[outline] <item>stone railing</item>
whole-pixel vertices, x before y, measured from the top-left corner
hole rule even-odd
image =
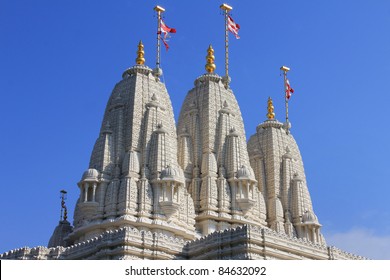
[[[367,260],[369,259],[355,254],[354,254],[343,251],[340,249],[333,246],[329,246],[331,247],[328,247],[328,253],[331,260],[341,259],[352,260]]]

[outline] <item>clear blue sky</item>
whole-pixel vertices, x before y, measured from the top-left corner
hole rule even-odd
[[[223,1],[162,1],[128,0],[104,1],[0,0],[0,85],[1,99],[0,122],[1,126],[0,149],[0,252],[24,246],[46,245],[59,219],[60,211],[59,191],[64,188],[69,192],[67,203],[71,218],[79,192],[77,184],[88,165],[93,145],[98,135],[105,106],[111,91],[125,69],[134,65],[138,40],[142,39],[145,47],[147,65],[153,68],[155,63],[156,18],[153,8],[157,3],[166,8],[165,22],[178,31],[170,40],[170,51],[161,53],[164,77],[177,119],[184,98],[196,78],[204,73],[206,49],[210,43],[214,46],[218,74],[224,75],[224,49],[223,18],[218,7]],[[231,36],[230,63],[231,86],[235,93],[242,111],[247,137],[253,134],[257,125],[265,119],[267,97],[274,98],[277,119],[284,120],[283,87],[279,66],[290,66],[289,78],[295,92],[290,102],[290,116],[292,132],[300,147],[315,211],[322,225],[328,244],[372,258],[390,259],[390,167],[389,94],[390,40],[390,2],[385,0],[245,1],[232,0],[228,2],[234,8],[232,16],[241,26],[240,41]]]

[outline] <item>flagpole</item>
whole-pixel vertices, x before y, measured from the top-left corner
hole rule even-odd
[[[291,69],[285,66],[283,66],[279,69],[283,71],[284,81],[284,94],[285,100],[286,118],[286,125],[287,131],[288,133],[289,125],[288,108],[288,99],[286,91],[287,89],[287,72]]]
[[[67,192],[64,190],[62,190],[60,191],[61,195],[61,210],[60,221],[67,221],[67,209],[65,205],[66,196]]]
[[[228,68],[229,68],[229,53],[228,28],[228,16],[229,12],[233,9],[232,7],[224,3],[219,7],[223,10],[225,22],[225,76],[223,79],[225,86],[227,89],[229,86],[230,80]]]
[[[157,6],[154,7],[154,9],[157,13],[157,46],[156,65],[156,70],[155,68],[156,74],[160,74],[160,63],[161,41],[161,13],[166,11],[165,10],[163,7],[157,5]]]

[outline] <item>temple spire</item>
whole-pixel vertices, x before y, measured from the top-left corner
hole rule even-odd
[[[144,54],[144,44],[143,46],[142,41],[140,41],[138,45],[137,56],[136,61],[137,65],[144,65],[145,61]]]
[[[213,73],[215,71],[216,67],[215,63],[214,65],[215,58],[214,54],[214,50],[210,44],[207,50],[206,62],[205,68],[208,73]]]
[[[272,99],[269,96],[268,100],[267,113],[268,111],[267,116],[268,120],[274,120],[275,118],[274,108]]]

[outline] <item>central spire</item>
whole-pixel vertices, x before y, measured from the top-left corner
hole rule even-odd
[[[214,65],[215,58],[214,53],[214,49],[213,49],[211,44],[210,44],[207,50],[207,54],[206,59],[207,64],[205,66],[206,71],[209,73],[213,73],[215,71],[216,67],[215,63]]]
[[[207,72],[194,81],[195,87],[188,92],[180,113],[177,130],[181,132],[178,138],[178,145],[179,163],[184,171],[186,178],[185,182],[194,202],[197,217],[195,226],[200,234],[205,235],[218,231],[246,224],[258,226],[265,226],[266,211],[264,198],[258,187],[249,159],[246,144],[245,130],[240,108],[232,90],[225,86],[221,77],[216,74],[214,51],[211,45],[207,49],[206,63],[205,68]]]

